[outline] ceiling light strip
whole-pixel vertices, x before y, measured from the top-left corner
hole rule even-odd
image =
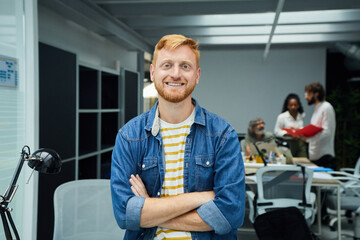
[[[271,41],[275,31],[279,18],[281,12],[283,8],[285,1],[286,0],[279,0],[277,7],[275,16],[271,31],[269,37],[268,41],[265,48],[263,59],[266,60],[267,57],[270,49]]]

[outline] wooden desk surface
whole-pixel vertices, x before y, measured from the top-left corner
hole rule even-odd
[[[339,183],[336,179],[326,178],[327,173],[326,172],[322,172],[319,174],[314,174],[312,181],[313,185],[339,185]],[[245,163],[245,170],[246,174],[256,173],[257,169],[258,169],[265,166],[261,163]],[[300,164],[311,167],[316,167],[316,165],[311,162],[306,158],[293,158],[294,165],[299,163]],[[246,178],[246,182],[249,183],[255,182],[252,179]],[[268,164],[268,166],[280,166],[277,164]]]

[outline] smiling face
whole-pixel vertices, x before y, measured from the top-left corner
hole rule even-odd
[[[174,103],[178,103],[187,100],[191,100],[191,94],[199,81],[200,75],[200,68],[197,67],[195,54],[193,52],[189,47],[184,45],[171,50],[163,48],[158,52],[155,64],[150,66],[150,73],[151,79],[154,83],[159,95],[159,100],[163,100]]]

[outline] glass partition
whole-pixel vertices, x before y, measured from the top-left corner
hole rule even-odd
[[[0,195],[4,194],[13,176],[20,157],[21,150],[24,145],[25,131],[25,77],[25,69],[24,28],[24,4],[23,0],[1,0],[0,3]],[[17,229],[21,236],[23,207],[23,191],[22,181],[18,180],[19,187],[14,198],[8,206],[15,210],[11,213]],[[2,223],[0,223],[0,239],[5,238]]]

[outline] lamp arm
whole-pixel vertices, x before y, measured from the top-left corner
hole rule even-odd
[[[16,184],[21,171],[25,160],[25,156],[29,156],[30,154],[30,150],[28,146],[24,146],[21,153],[21,157],[20,158],[17,166],[10,184],[3,198],[4,203],[3,203],[6,207],[10,201],[11,202],[12,199],[17,189],[17,185]],[[28,152],[25,151],[25,148],[29,149],[28,150]]]
[[[257,151],[260,156],[260,157],[262,160],[264,164],[264,166],[267,166],[267,163],[265,159],[264,158],[263,154],[259,149],[256,143],[257,142],[253,142],[254,145]]]
[[[20,238],[10,212],[13,210],[7,207],[9,203],[10,203],[14,196],[18,187],[16,184],[22,168],[27,156],[28,158],[30,154],[30,149],[28,146],[24,146],[22,149],[20,158],[12,179],[8,188],[5,193],[0,202],[0,213],[3,224],[4,231],[6,239],[8,240],[12,240],[12,234],[10,228],[11,227],[15,236],[15,240],[20,240]]]
[[[9,186],[5,192],[4,196],[0,196],[0,216],[3,223],[4,232],[5,234],[6,240],[13,240],[11,231],[10,227],[11,227],[15,236],[15,240],[21,240],[18,233],[14,222],[11,216],[12,209],[7,207],[12,200],[15,194],[18,187],[16,184],[25,161],[29,161],[29,163],[33,162],[38,161],[42,162],[43,160],[41,156],[37,157],[38,156],[31,156],[29,147],[25,145],[22,149],[20,158],[12,179]],[[47,173],[58,173],[61,168],[61,160],[59,156],[55,151],[49,149],[55,156],[55,158],[50,154],[50,159],[44,160],[49,162],[50,167],[53,160],[56,163],[49,169],[48,165],[45,170],[41,169],[41,164],[39,169],[36,168],[39,166],[35,165],[29,166],[36,170]],[[34,152],[35,155],[40,150]],[[50,153],[45,152],[46,154]]]

